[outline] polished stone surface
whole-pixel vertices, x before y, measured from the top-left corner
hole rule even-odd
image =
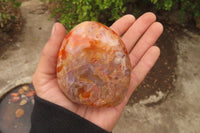
[[[58,57],[57,72],[58,82],[61,88],[64,92],[68,98],[77,103],[83,104],[94,107],[105,107],[114,106],[120,103],[124,98],[127,92],[129,86],[130,78],[131,66],[128,54],[124,45],[122,41],[118,35],[113,31],[109,28],[99,23],[90,21],[86,21],[78,25],[73,29],[68,34],[65,38],[61,47]]]

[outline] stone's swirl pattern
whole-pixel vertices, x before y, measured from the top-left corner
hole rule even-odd
[[[89,106],[96,107],[106,107],[115,106],[122,102],[126,94],[129,87],[130,78],[131,66],[128,54],[126,49],[122,41],[118,35],[113,31],[109,28],[97,22],[90,21],[86,21],[81,23],[71,30],[65,38],[62,44],[58,57],[57,69],[57,73],[58,83],[60,87],[69,99],[76,103],[84,104]]]

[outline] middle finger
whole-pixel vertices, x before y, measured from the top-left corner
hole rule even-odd
[[[156,16],[152,13],[145,13],[145,14],[138,18],[135,22],[128,30],[123,36],[122,39],[124,43],[126,46],[128,52],[130,52],[132,48],[133,48],[135,44],[138,40],[144,33],[152,23],[156,21]]]

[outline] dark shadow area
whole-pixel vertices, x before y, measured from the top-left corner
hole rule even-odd
[[[25,85],[21,85],[14,88],[11,91],[4,95],[0,101],[0,133],[28,133],[30,129],[30,118],[34,103],[34,99],[33,99],[35,92],[32,84],[27,84]]]

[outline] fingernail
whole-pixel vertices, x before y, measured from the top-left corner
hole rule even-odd
[[[52,29],[51,36],[54,35],[54,34],[56,30],[56,24],[54,24]]]

